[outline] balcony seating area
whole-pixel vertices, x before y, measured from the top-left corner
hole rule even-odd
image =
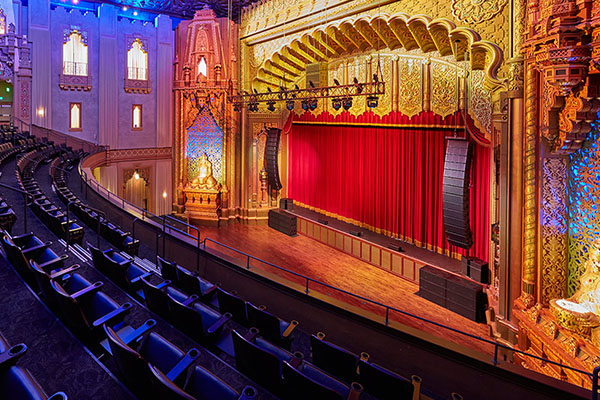
[[[123,231],[119,226],[103,218],[102,215],[88,206],[71,191],[68,187],[65,180],[65,171],[73,168],[73,163],[78,160],[65,157],[61,157],[55,159],[52,163],[50,170],[53,182],[53,187],[61,201],[68,207],[71,203],[76,216],[82,220],[89,227],[96,232],[99,228],[102,236],[104,238],[119,249],[124,251],[133,256],[138,254],[140,242],[132,237],[131,233]]]
[[[4,400],[67,400],[67,395],[62,392],[57,392],[49,396],[28,369],[19,366],[19,358],[25,354],[27,350],[27,346],[22,343],[15,345],[11,347],[4,336],[0,332],[0,398]]]
[[[112,229],[110,224],[89,206],[69,186],[69,168],[77,156],[55,146],[34,141],[35,147],[17,161],[16,183],[32,197],[31,209],[50,230],[17,235],[2,231],[2,245],[8,261],[30,287],[77,337],[140,399],[158,395],[165,399],[268,399],[272,398],[363,399],[389,398],[381,387],[382,383],[398,389],[393,398],[419,398],[419,387],[404,378],[323,340],[300,330],[298,321],[282,319],[268,310],[266,306],[241,297],[234,291],[226,291],[227,282],[211,282],[200,274],[157,255],[155,263],[132,256],[127,246],[115,250],[94,235],[101,226]],[[91,223],[84,227],[70,220],[69,233],[50,222],[49,217],[64,214],[56,205],[58,197],[64,204],[72,203],[74,210],[85,211]],[[65,246],[67,239],[72,246],[71,253],[82,263],[72,263],[69,255],[56,251],[57,246]],[[38,177],[48,167],[55,193]],[[99,246],[87,242],[87,250],[80,246],[85,234],[91,242],[98,238]],[[100,229],[101,236],[114,245],[114,237]],[[227,366],[228,374],[222,375],[223,367],[215,368],[215,359]],[[139,241],[137,248],[149,252]],[[336,362],[325,361],[331,354]],[[343,361],[344,367],[336,366]]]

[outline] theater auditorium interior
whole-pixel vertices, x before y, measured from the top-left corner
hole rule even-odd
[[[0,0],[0,400],[200,399],[205,400],[412,400],[599,399],[600,357],[600,1],[535,0]]]

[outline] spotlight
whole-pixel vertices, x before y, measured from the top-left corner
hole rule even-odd
[[[309,101],[309,107],[311,111],[313,111],[317,108],[318,104],[317,100],[316,99],[312,99],[310,100]]]
[[[137,10],[136,12],[135,10],[133,13],[134,16],[137,16],[138,14]]]
[[[273,101],[269,101],[271,102],[267,102],[267,110],[271,111],[272,112],[276,111],[275,110],[275,102]]]
[[[333,107],[336,111],[340,109],[342,105],[342,102],[340,98],[333,98],[332,101],[332,105]]]
[[[351,97],[347,97],[342,100],[342,105],[344,109],[344,110],[348,111],[352,106],[352,99]]]
[[[122,11],[127,11],[128,7],[127,6],[123,6],[122,9]]]
[[[248,111],[253,112],[257,112],[258,110],[258,103],[254,102],[250,102],[252,103],[248,103]]]
[[[312,89],[313,88],[315,87],[312,81],[310,79],[309,81],[309,85]]]
[[[378,76],[377,74],[373,74],[373,80],[376,84],[378,81]]]
[[[335,85],[340,86],[340,84],[338,80],[334,78],[333,77],[333,81]]]
[[[237,112],[241,111],[241,104],[239,103],[234,103],[233,105],[233,109],[236,113]]]
[[[304,111],[308,111],[309,107],[308,101],[306,100],[302,100],[301,104]]]
[[[292,100],[288,100],[286,103],[286,107],[289,111],[293,110],[294,106],[294,101]]]
[[[374,108],[378,106],[378,96],[368,96],[367,99],[367,106],[370,108]]]

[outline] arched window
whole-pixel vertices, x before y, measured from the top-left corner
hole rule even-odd
[[[142,105],[138,104],[134,104],[132,107],[132,129],[137,130],[141,130],[142,128]]]
[[[6,21],[6,16],[3,9],[0,8],[0,35],[3,34],[5,34],[7,32]]]
[[[197,74],[202,76],[207,77],[207,64],[205,58],[202,56],[200,59],[200,60],[197,67]]]
[[[70,130],[81,130],[81,103],[70,103],[70,116],[69,121],[70,119],[69,126]]]
[[[147,76],[148,56],[140,39],[136,39],[132,44],[130,49],[128,51],[128,79],[137,80],[147,80]]]
[[[71,33],[67,41],[63,45],[63,74],[68,75],[87,76],[88,74],[87,68],[88,62],[88,50],[87,46],[83,41],[82,35],[76,30],[71,32]]]

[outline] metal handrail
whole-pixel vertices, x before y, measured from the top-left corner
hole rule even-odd
[[[376,301],[325,283],[279,266],[209,238],[206,236],[202,242],[206,251],[206,242],[210,242],[223,247],[246,257],[246,269],[250,270],[250,260],[256,260],[269,266],[305,280],[305,294],[309,296],[310,290],[310,282],[328,288],[332,290],[385,309],[385,325],[389,327],[390,319],[390,311],[392,311],[429,324],[473,339],[494,346],[494,355],[491,361],[492,365],[498,365],[499,361],[498,357],[499,349],[503,349],[571,370],[589,377],[592,381],[593,388],[592,395],[592,400],[599,400],[598,393],[599,389],[598,376],[600,373],[600,366],[595,368],[593,372],[586,371],[545,358],[481,337],[419,316]],[[127,202],[135,208],[139,210],[138,206]],[[180,230],[173,227],[168,228],[178,231]],[[185,225],[190,225],[178,220],[177,221]],[[112,194],[112,196],[121,200],[118,196]],[[147,211],[142,210],[148,214],[155,215]],[[163,234],[166,233],[163,225]],[[199,247],[200,241],[198,236],[198,245]],[[136,217],[134,221],[140,219]],[[85,171],[81,170],[86,176]]]
[[[0,187],[1,187],[12,190],[19,193],[23,194],[23,196],[28,198],[32,201],[31,205],[35,199],[34,196],[29,193],[25,191],[11,186],[3,183],[0,183]],[[25,198],[24,205],[24,210],[23,214],[24,216],[23,220],[24,224],[24,234],[27,233],[27,208],[29,204],[27,204],[27,200]]]

